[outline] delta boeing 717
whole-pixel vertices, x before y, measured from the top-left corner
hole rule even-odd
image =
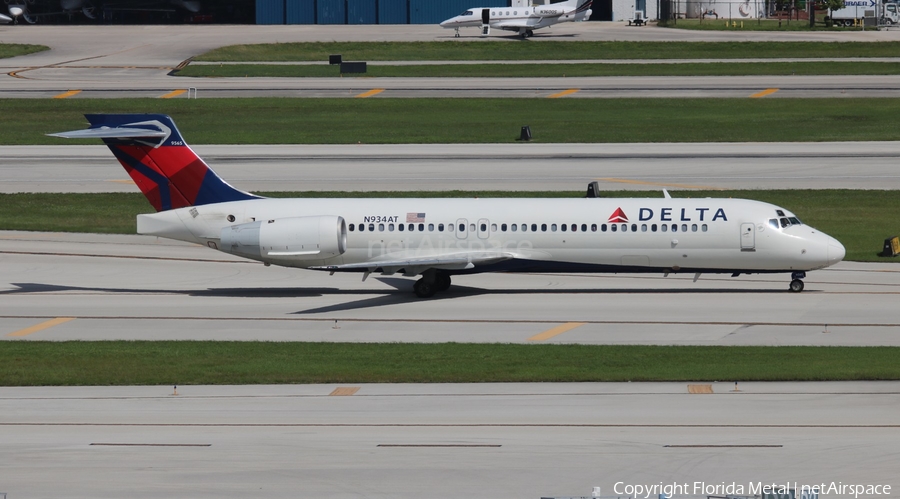
[[[839,241],[807,225],[783,207],[751,200],[714,198],[688,199],[597,198],[519,199],[273,199],[244,192],[226,183],[189,147],[169,116],[154,114],[90,114],[89,129],[52,134],[57,137],[102,139],[157,212],[137,216],[137,233],[195,243],[269,265],[326,271],[392,275],[420,276],[413,288],[417,296],[427,298],[450,287],[452,276],[488,272],[635,273],[691,273],[696,279],[703,273],[751,274],[782,273],[791,275],[790,291],[803,291],[805,272],[834,265],[843,259],[846,251]]]

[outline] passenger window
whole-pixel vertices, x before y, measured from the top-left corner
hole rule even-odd
[[[469,224],[469,230],[474,232],[476,230],[476,226],[473,222],[472,224]],[[462,228],[459,230],[463,230],[463,228]]]
[[[627,224],[621,224],[621,231],[623,232],[627,232],[628,228]]]
[[[383,224],[379,224],[379,231],[382,232],[385,230],[385,225],[382,223]]]
[[[480,226],[480,231],[484,232],[487,231],[487,224],[483,223],[481,223]]]
[[[537,224],[531,224],[531,230],[532,232],[536,232],[537,230]]]
[[[592,232],[596,232],[597,230],[597,224],[592,224],[591,226],[591,230]]]
[[[411,223],[409,224],[408,225],[408,231],[415,231],[416,225]],[[420,225],[422,225],[421,223]]]
[[[547,224],[542,224],[541,226],[541,230],[542,232],[546,232],[547,230]]]
[[[607,232],[607,224],[602,224],[601,227],[601,232]]]
[[[617,225],[613,224],[612,225],[611,223],[610,228],[612,232],[617,232]]]
[[[657,232],[657,224],[652,224],[651,227],[651,232]]]
[[[505,224],[501,224],[501,230],[502,232],[506,232],[507,230],[507,224],[503,223]]]
[[[372,222],[371,224],[370,222],[368,230],[371,232],[374,232],[375,230],[375,226]]]
[[[667,225],[665,224],[661,224],[660,228],[661,230],[661,232],[667,232]]]
[[[643,232],[647,232],[648,228],[647,224],[642,224],[641,227],[641,231]]]
[[[581,226],[581,230],[582,232],[586,232],[587,230],[587,224],[582,224]],[[593,229],[596,230],[596,228]]]
[[[428,224],[428,231],[430,232],[434,231],[435,227],[436,226],[432,223]],[[423,230],[422,224],[420,224],[420,230]]]
[[[404,231],[404,224],[398,224],[397,228],[398,228],[399,231]]]
[[[560,227],[563,232],[567,231],[567,225],[562,223]],[[554,230],[555,232],[555,229]]]
[[[578,229],[578,225],[576,224],[572,224],[571,226],[571,230],[572,232],[576,232]]]
[[[422,232],[426,231],[425,230],[425,225],[424,223],[420,223],[418,226],[418,230]],[[429,231],[433,231],[434,227],[434,225],[433,224],[429,224]]]
[[[354,231],[354,224],[350,223],[352,224],[349,224],[349,231]]]
[[[444,230],[444,224],[440,223],[439,225],[438,223],[438,230],[439,232],[443,232]],[[433,224],[430,224],[429,227],[430,230],[432,226],[433,228]]]
[[[707,232],[708,228],[707,224],[702,224],[701,229],[702,232]]]
[[[672,224],[671,227],[671,232],[677,232],[678,230],[678,225],[676,224]]]
[[[632,232],[637,232],[637,224],[632,224],[631,229]]]
[[[682,232],[687,232],[687,224],[682,224],[681,229]]]
[[[492,232],[496,232],[498,230],[497,228],[497,224],[492,224],[491,226],[491,230]]]
[[[697,232],[698,228],[697,224],[692,224],[691,228],[692,232]]]
[[[517,232],[518,226],[517,228],[517,224],[512,224],[511,223],[510,228],[512,232]]]

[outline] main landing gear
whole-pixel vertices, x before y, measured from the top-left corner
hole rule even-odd
[[[804,287],[804,282],[801,280],[806,277],[806,272],[793,272],[792,275],[792,280],[789,286],[789,291],[798,293],[803,291]]]
[[[433,270],[429,270],[424,273],[421,279],[415,282],[413,289],[416,295],[421,298],[429,298],[433,296],[438,292],[447,291],[451,285],[451,278],[449,274]]]

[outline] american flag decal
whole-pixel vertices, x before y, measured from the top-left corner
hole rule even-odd
[[[413,223],[424,222],[424,220],[426,215],[423,211],[422,213],[407,213],[406,222],[409,223]]]

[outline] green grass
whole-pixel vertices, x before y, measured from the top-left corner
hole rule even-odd
[[[9,58],[49,50],[49,47],[40,45],[12,44],[0,44],[0,59],[5,58]]]
[[[900,42],[671,42],[582,41],[546,43],[497,39],[479,43],[459,41],[431,42],[325,42],[237,45],[218,48],[194,58],[199,61],[327,61],[330,54],[341,54],[344,61],[491,60],[606,59],[682,59],[705,58],[721,59],[740,58],[755,58],[872,57],[896,57],[900,50]],[[683,21],[677,21],[680,28]]]
[[[746,347],[464,344],[396,344],[158,341],[53,342],[9,341],[0,350],[0,378],[3,386],[144,385],[339,383],[426,383],[658,381],[763,381],[900,380],[899,348],[893,347]]]
[[[854,261],[886,261],[875,254],[882,249],[883,239],[900,233],[900,217],[890,207],[896,205],[897,191],[823,190],[764,190],[760,191],[671,191],[672,197],[729,197],[753,199],[772,203],[790,209],[805,223],[835,237],[845,245],[847,252],[846,259]],[[135,219],[137,214],[153,212],[143,195],[136,193],[96,194],[65,194],[41,193],[37,194],[0,194],[0,230],[56,231],[130,234],[136,232]],[[585,195],[582,191],[558,192],[450,191],[446,192],[295,192],[261,193],[273,197],[514,197],[579,197]],[[602,197],[660,197],[660,191],[601,191]]]
[[[900,63],[872,62],[784,62],[752,63],[730,62],[723,63],[637,64],[509,64],[481,65],[459,64],[435,65],[368,65],[366,77],[571,77],[594,76],[731,76],[756,75],[900,75]],[[206,77],[341,77],[339,67],[324,65],[241,65],[191,65],[178,72],[177,76]]]
[[[896,125],[900,109],[900,99],[451,99],[392,99],[388,98],[340,99],[255,98],[251,99],[110,99],[52,100],[20,99],[0,100],[4,112],[0,114],[0,145],[27,144],[98,144],[92,140],[69,140],[47,137],[43,134],[86,127],[83,112],[157,112],[172,115],[186,140],[193,144],[253,144],[426,143],[509,143],[518,138],[521,125],[530,125],[535,142],[589,143],[767,141],[863,141],[900,140],[900,129]]]

